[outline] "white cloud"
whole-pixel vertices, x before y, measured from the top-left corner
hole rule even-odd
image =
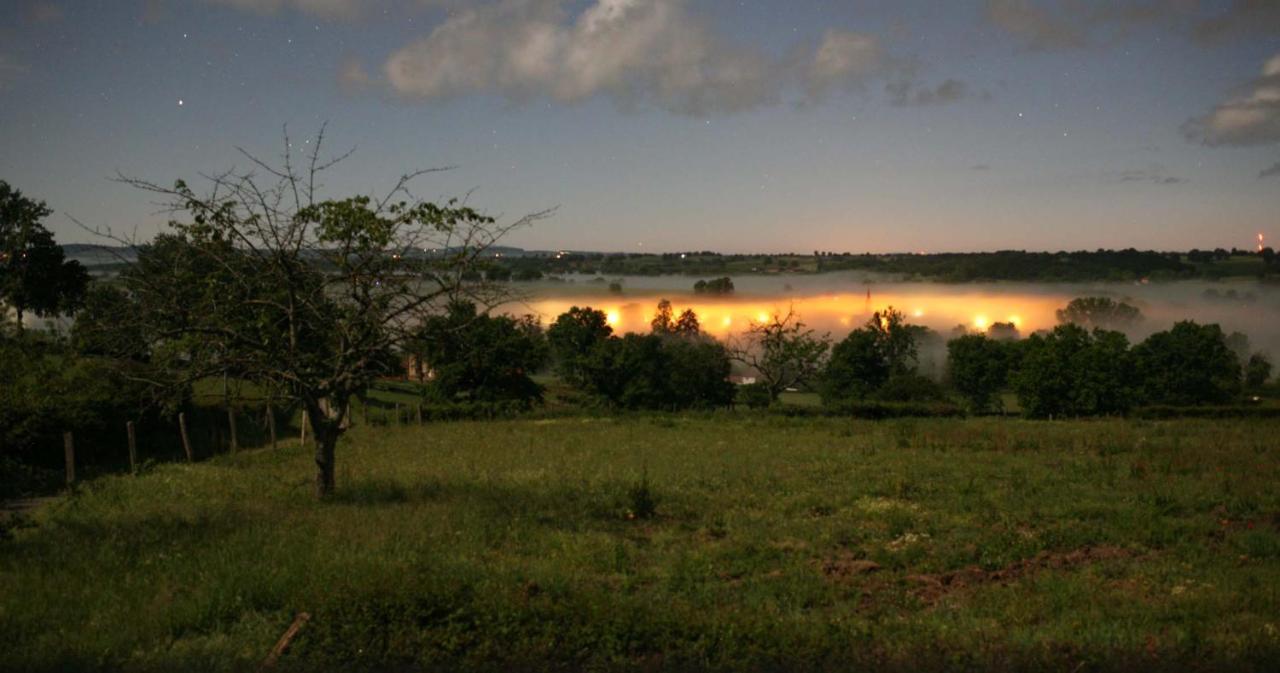
[[[626,105],[648,103],[677,112],[696,115],[737,111],[777,99],[777,64],[756,50],[727,42],[686,9],[684,0],[598,0],[576,17],[566,13],[561,0],[503,0],[491,5],[456,13],[426,36],[393,53],[384,68],[391,87],[406,98],[435,99],[482,91],[495,92],[515,99],[539,94],[570,103],[603,93]]]
[[[823,97],[831,90],[856,88],[872,77],[886,70],[888,62],[880,41],[874,36],[846,31],[828,30],[813,55],[806,74],[806,89],[809,96],[815,99]]]
[[[686,115],[728,114],[779,101],[785,88],[794,85],[813,99],[880,73],[885,63],[880,44],[873,36],[830,30],[817,47],[802,58],[778,58],[749,45],[735,43],[717,32],[683,0],[596,0],[577,15],[568,11],[564,0],[503,0],[454,13],[426,36],[394,52],[383,66],[387,82],[398,95],[429,101],[478,92],[494,93],[515,99],[542,96],[569,103],[600,95],[609,96],[624,108],[644,103]]]
[[[1242,95],[1230,99],[1216,106],[1212,111],[1185,124],[1182,130],[1189,139],[1213,146],[1227,145],[1244,146],[1280,143],[1280,52],[1264,63],[1261,76],[1253,81]]]

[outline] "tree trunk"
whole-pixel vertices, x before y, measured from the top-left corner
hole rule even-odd
[[[335,491],[335,450],[337,441],[343,432],[344,406],[329,399],[323,399],[306,405],[315,441],[316,487],[317,498],[325,498]]]
[[[335,450],[337,437],[336,433],[319,429],[312,425],[315,432],[315,461],[317,469],[316,476],[316,494],[318,498],[324,498],[332,494],[335,488]]]

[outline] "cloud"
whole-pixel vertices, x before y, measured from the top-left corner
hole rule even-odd
[[[18,61],[12,57],[0,52],[0,92],[6,91],[18,80],[25,76],[29,71],[29,67]]]
[[[1156,167],[1144,169],[1122,171],[1119,175],[1117,181],[1121,183],[1142,182],[1160,185],[1167,185],[1180,184],[1188,181],[1184,178],[1176,177],[1166,174],[1162,168]]]
[[[1083,28],[1064,16],[1052,13],[1026,0],[988,0],[986,7],[987,18],[999,28],[1020,39],[1027,46],[1034,49],[1047,49],[1081,47],[1087,43],[1087,37]]]
[[[363,6],[368,4],[367,0],[206,0],[214,3],[263,14],[272,14],[285,10],[292,10],[328,19],[340,19],[353,18],[359,14]]]
[[[1275,0],[1236,0],[1219,15],[1200,21],[1193,29],[1193,37],[1202,42],[1212,44],[1220,43],[1233,38],[1253,34],[1280,35],[1280,3]]]
[[[566,102],[579,101],[602,93],[626,106],[644,102],[679,113],[694,115],[735,112],[778,100],[779,86],[778,64],[756,49],[728,42],[686,9],[684,0],[598,0],[576,17],[565,12],[561,0],[502,0],[494,4],[455,13],[426,36],[393,53],[385,64],[385,75],[393,90],[402,96],[426,100],[447,98],[473,92],[493,92],[517,99],[538,95]]]
[[[352,94],[358,93],[369,87],[373,81],[372,77],[364,67],[363,63],[358,59],[353,58],[345,60],[338,73],[338,82],[340,87],[345,93]]]
[[[1280,162],[1278,162],[1270,167],[1265,169],[1259,173],[1259,179],[1280,176]]]
[[[1111,2],[1089,2],[1077,0],[987,0],[985,8],[988,21],[1001,30],[1015,37],[1027,48],[1034,50],[1073,49],[1092,46],[1099,31],[1108,31],[1114,38],[1142,26],[1163,25],[1180,28],[1199,11],[1200,0],[1119,0]]]
[[[891,104],[898,106],[938,106],[960,101],[970,96],[968,86],[963,82],[953,79],[947,79],[935,87],[921,87],[908,80],[899,80],[888,83],[885,88],[889,95]]]
[[[970,170],[977,171],[991,171],[991,166],[987,164],[976,164],[971,166],[970,165]]]
[[[808,96],[815,100],[823,98],[832,90],[848,90],[860,87],[868,79],[880,74],[891,65],[879,40],[875,36],[847,31],[829,30],[815,49],[803,75],[805,89]]]
[[[1220,104],[1207,114],[1189,121],[1183,125],[1183,133],[1189,140],[1197,141],[1210,146],[1242,146],[1265,145],[1280,142],[1280,52],[1264,63],[1261,76],[1248,85],[1243,93]]]
[[[690,0],[595,0],[576,13],[565,0],[500,0],[452,13],[428,34],[391,54],[383,67],[387,83],[396,94],[409,99],[437,100],[475,93],[493,93],[517,100],[540,96],[563,102],[576,102],[603,95],[625,108],[644,104],[686,115],[729,114],[779,102],[786,91],[794,89],[811,101],[835,91],[849,90],[884,72],[889,62],[875,36],[830,29],[815,46],[798,48],[780,58],[751,45],[730,40],[692,10]]]

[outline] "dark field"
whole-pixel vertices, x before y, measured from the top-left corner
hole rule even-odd
[[[294,439],[278,450],[245,451],[193,466],[162,464],[140,477],[104,477],[36,511],[0,545],[0,666],[9,670],[255,670],[297,612],[313,615],[277,668],[393,670],[448,669],[687,670],[1020,668],[1056,670],[1269,669],[1280,656],[1280,516],[1276,421],[1095,421],[758,419],[729,415],[536,420],[354,429],[339,448],[339,493],[324,503],[310,498],[310,456]]]

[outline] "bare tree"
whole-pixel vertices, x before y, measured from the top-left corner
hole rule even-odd
[[[180,180],[171,187],[122,174],[119,181],[158,196],[173,231],[140,248],[138,261],[122,274],[134,333],[144,334],[153,383],[174,386],[225,373],[267,386],[274,396],[295,400],[307,413],[315,439],[316,493],[323,498],[335,488],[335,446],[344,429],[349,400],[364,393],[376,377],[398,369],[397,354],[424,319],[462,298],[490,308],[507,297],[502,285],[469,279],[479,257],[507,233],[549,214],[547,210],[504,224],[454,199],[440,205],[419,199],[410,192],[411,182],[432,170],[404,174],[384,195],[322,200],[320,176],[351,153],[322,161],[323,127],[299,167],[287,133],[279,166],[242,151],[255,170],[203,176],[208,188],[201,194]]]
[[[752,321],[741,342],[734,343],[730,349],[731,357],[757,372],[764,387],[768,390],[771,400],[776,400],[781,392],[793,386],[811,382],[819,373],[830,344],[829,334],[819,336],[800,321],[793,308],[789,307],[785,315],[776,312],[763,322]]]

